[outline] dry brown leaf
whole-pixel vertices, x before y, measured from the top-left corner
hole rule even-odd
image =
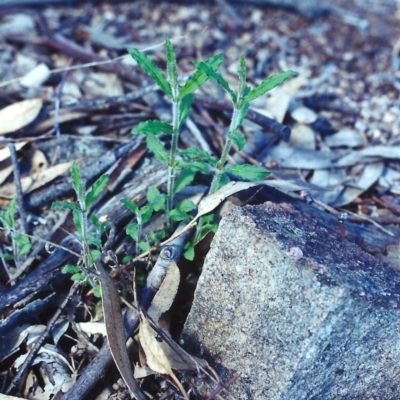
[[[175,298],[178,288],[180,280],[180,273],[178,268],[175,262],[171,262],[168,268],[168,272],[155,296],[154,297],[150,306],[148,310],[148,315],[157,323],[164,312],[168,311],[172,304]]]
[[[198,208],[198,212],[195,218],[196,219],[212,211],[226,198],[233,194],[246,189],[263,184],[262,182],[238,182],[232,181],[223,187],[213,194],[206,197],[201,201]]]
[[[10,158],[10,151],[8,146],[5,147],[0,149],[0,162],[4,161],[9,158]],[[15,147],[16,151],[18,151],[28,143],[28,141],[25,141],[21,142],[15,143]]]
[[[31,165],[33,169],[36,173],[38,173],[47,169],[48,169],[49,165],[49,164],[44,153],[40,150],[36,149],[35,148],[31,155]]]
[[[156,331],[152,328],[141,310],[140,313],[140,320],[139,337],[140,343],[146,355],[146,364],[155,372],[168,375],[172,378],[186,400],[190,400],[183,387],[173,372],[170,362],[159,342],[156,338],[158,335]]]
[[[0,135],[7,134],[18,130],[22,128],[30,123],[38,116],[43,104],[43,100],[40,98],[36,98],[34,99],[30,99],[17,102],[6,107],[0,110],[0,119],[1,123],[0,128]]]
[[[65,163],[62,163],[49,168],[42,172],[32,174],[32,176],[27,176],[21,179],[22,189],[24,193],[28,193],[39,188],[63,174],[71,168],[73,161]],[[0,197],[8,199],[12,199],[16,194],[15,183],[10,183],[0,187]]]

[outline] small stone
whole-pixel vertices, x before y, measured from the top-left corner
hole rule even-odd
[[[312,110],[306,107],[301,107],[297,108],[293,111],[291,113],[292,118],[298,122],[306,124],[311,124],[316,121],[317,117],[318,117],[316,113]]]

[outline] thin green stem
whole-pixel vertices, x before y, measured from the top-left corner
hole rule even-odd
[[[215,173],[210,189],[209,194],[213,194],[217,191],[223,170],[225,164],[230,151],[232,146],[232,141],[229,137],[230,133],[237,129],[239,113],[240,110],[235,107],[233,109],[231,121],[227,134],[225,143],[220,159],[217,164]]]
[[[175,174],[176,154],[178,146],[179,132],[180,108],[180,102],[181,101],[177,100],[179,95],[177,87],[172,87],[173,94],[172,109],[172,122],[173,132],[170,153],[168,167],[167,197],[166,208],[168,225],[170,225],[170,221],[169,214],[172,208],[173,199],[175,186]]]

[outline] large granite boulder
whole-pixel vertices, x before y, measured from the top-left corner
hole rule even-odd
[[[386,264],[364,252],[356,245],[340,237],[338,228],[336,234],[320,225],[319,221],[308,215],[297,211],[291,205],[267,203],[263,205],[235,208],[224,217],[207,256],[195,295],[193,306],[185,326],[183,337],[188,345],[210,361],[225,381],[237,374],[241,376],[229,389],[239,399],[270,400],[325,399],[400,399],[400,274]]]

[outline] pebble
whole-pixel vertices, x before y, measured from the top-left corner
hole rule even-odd
[[[299,107],[292,111],[291,114],[292,118],[298,122],[306,124],[311,124],[316,121],[317,117],[318,117],[316,113],[312,110],[306,107]]]

